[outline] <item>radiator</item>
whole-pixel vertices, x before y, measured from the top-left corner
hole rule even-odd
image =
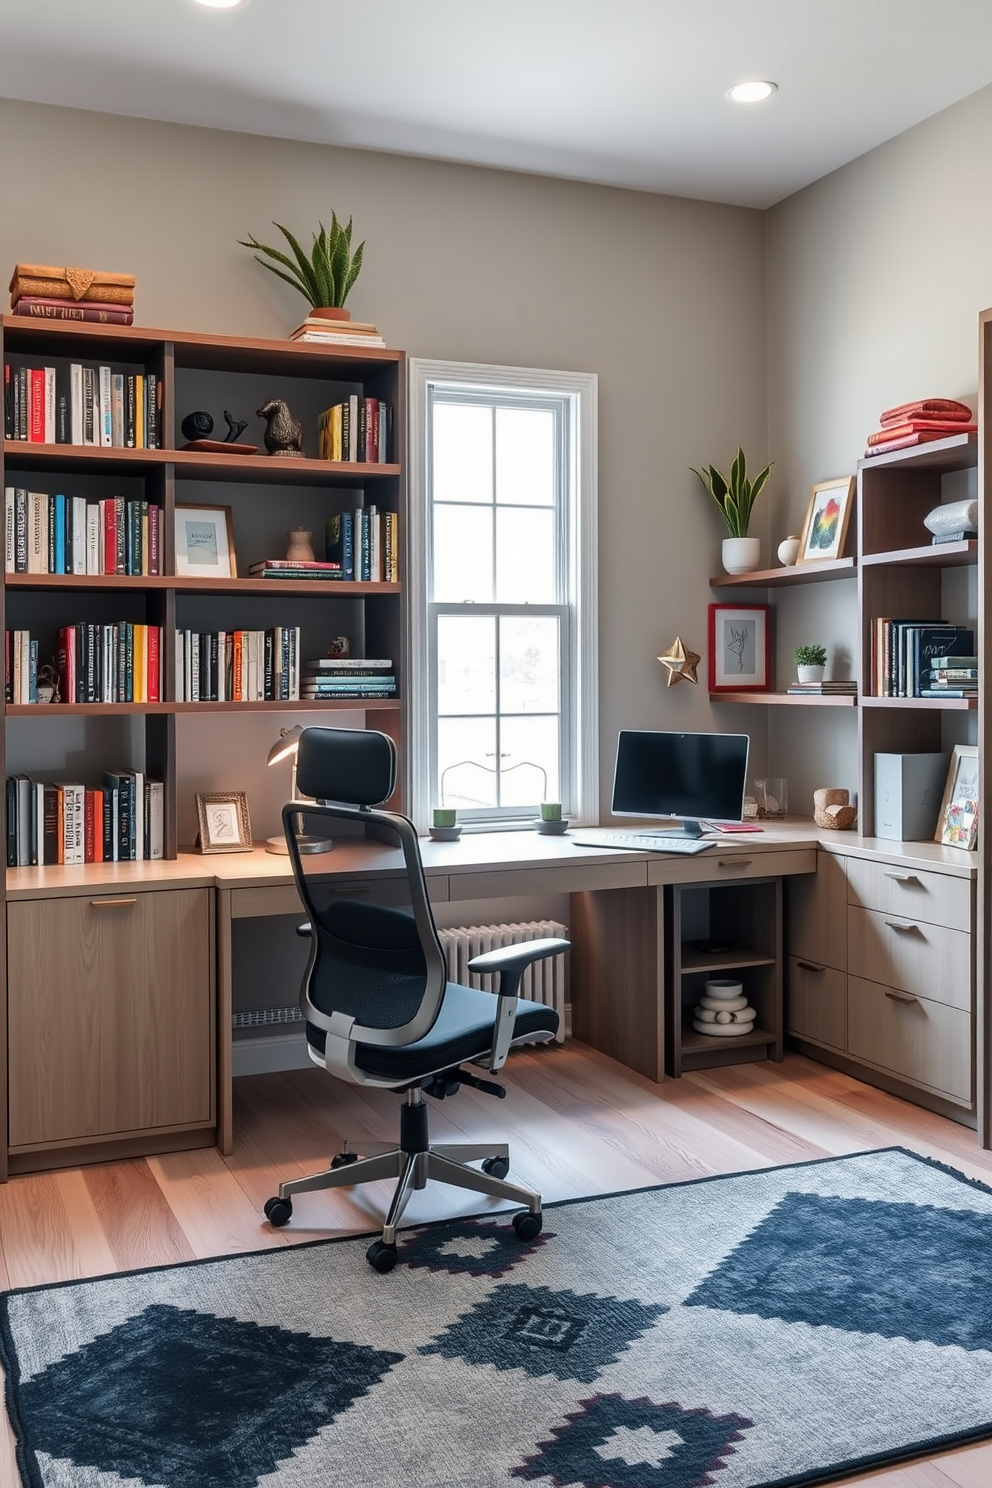
[[[495,991],[497,975],[479,975],[468,970],[468,962],[480,953],[528,941],[550,937],[567,938],[567,926],[550,920],[518,923],[456,927],[438,930],[439,936],[446,955],[449,978],[461,984]],[[564,1042],[566,1016],[565,993],[565,957],[563,953],[531,964],[522,975],[520,990],[522,996],[555,1008],[559,1015],[558,1042]]]

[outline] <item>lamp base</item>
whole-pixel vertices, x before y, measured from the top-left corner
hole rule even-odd
[[[314,836],[299,836],[297,840],[297,845],[301,854],[319,854],[331,851],[334,846],[333,840]],[[266,851],[275,854],[288,855],[289,849],[285,837],[269,837],[266,842]]]

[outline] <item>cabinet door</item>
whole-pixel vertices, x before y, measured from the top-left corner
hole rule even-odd
[[[788,963],[788,983],[786,997],[786,1030],[793,1035],[843,1052],[847,1046],[847,978],[844,972],[797,957],[790,957]]]
[[[174,1125],[209,1124],[213,1119],[213,1010],[209,889],[14,901],[8,905],[9,1051],[10,1146],[17,1147],[127,1134]]]
[[[790,955],[843,971],[846,966],[846,942],[847,882],[844,859],[822,850],[816,853],[816,874],[792,877],[787,882],[787,944]]]

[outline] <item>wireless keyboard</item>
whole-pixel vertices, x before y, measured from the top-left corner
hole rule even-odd
[[[602,832],[597,838],[587,838],[570,833],[573,842],[579,846],[692,855],[700,853],[716,845],[715,841],[692,838],[633,833],[620,831]]]

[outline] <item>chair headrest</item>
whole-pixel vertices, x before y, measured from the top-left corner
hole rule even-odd
[[[387,800],[394,790],[396,775],[396,749],[390,736],[374,731],[312,727],[303,730],[299,740],[297,759],[297,787],[301,794],[317,799],[359,806],[376,806]]]

